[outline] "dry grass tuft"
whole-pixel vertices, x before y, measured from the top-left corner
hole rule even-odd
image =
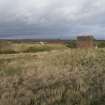
[[[84,49],[86,50],[78,49],[72,49],[67,50],[64,50],[47,52],[39,53],[32,53],[10,54],[12,55],[6,54],[1,54],[0,57],[0,105],[104,105],[105,103],[105,65],[104,67],[105,61],[105,49]]]

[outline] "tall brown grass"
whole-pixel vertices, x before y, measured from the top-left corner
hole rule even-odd
[[[52,51],[48,52],[38,53],[32,53],[10,54],[12,55],[6,54],[1,54],[0,57],[0,105],[104,105],[105,103],[105,53],[105,49],[70,49],[68,50]]]

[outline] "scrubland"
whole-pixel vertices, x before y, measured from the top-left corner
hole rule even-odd
[[[0,105],[104,105],[105,103],[105,49],[63,49],[59,50],[47,51],[45,52],[31,53],[7,54],[0,54]]]
[[[20,53],[35,52],[39,52],[48,51],[55,50],[66,49],[67,47],[63,44],[42,44],[34,42],[28,42],[30,43],[26,42],[23,42],[19,43],[18,41],[18,43],[11,41],[0,41],[0,54],[12,54],[16,53],[14,54]]]

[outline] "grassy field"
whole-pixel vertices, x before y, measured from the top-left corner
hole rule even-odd
[[[105,49],[69,49],[61,48],[60,50],[56,50],[48,51],[33,53],[28,53],[8,54],[0,54],[0,105],[104,105],[105,103]]]
[[[42,44],[33,42],[29,42],[28,44],[28,42],[24,42],[18,43],[11,41],[0,41],[0,54],[9,54],[20,53],[35,52],[41,52],[45,51],[58,50],[67,48],[65,45],[61,44]]]

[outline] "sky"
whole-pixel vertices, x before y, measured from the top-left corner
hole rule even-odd
[[[59,39],[66,38],[73,38],[79,35],[93,35],[97,38],[101,39],[105,39],[105,0],[0,0],[0,39],[24,39],[42,38],[55,38]]]

